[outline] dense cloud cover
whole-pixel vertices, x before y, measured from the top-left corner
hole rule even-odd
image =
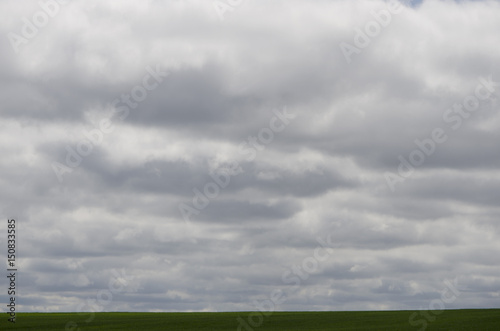
[[[425,309],[453,281],[460,293],[445,308],[499,307],[500,193],[500,116],[499,111],[500,81],[498,35],[500,31],[500,3],[496,1],[430,1],[401,5],[388,1],[281,0],[221,1],[77,1],[66,2],[0,1],[0,99],[0,218],[15,218],[18,223],[19,292],[18,301],[20,311],[71,311],[91,309],[89,300],[97,300],[94,309],[109,311],[226,311],[259,309],[256,305],[279,291],[283,296],[273,310]],[[1,290],[0,302],[7,302],[5,290]],[[6,247],[4,235],[0,237],[0,247]]]

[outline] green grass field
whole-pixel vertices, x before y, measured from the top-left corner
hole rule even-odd
[[[275,312],[263,317],[260,313],[241,312],[219,313],[96,313],[92,321],[85,321],[93,316],[88,313],[84,314],[70,313],[19,313],[15,324],[7,322],[7,313],[2,318],[0,322],[0,330],[66,330],[70,331],[85,330],[210,330],[218,331],[233,330],[249,331],[254,330],[264,331],[273,330],[291,331],[342,330],[487,330],[496,331],[500,330],[500,309],[479,309],[475,310],[452,310],[438,311],[436,316],[433,312],[428,312],[427,318],[418,311],[374,311],[352,312]],[[251,313],[253,317],[249,324],[239,326],[238,317],[248,323]],[[413,317],[411,326],[409,320],[413,313],[419,314]]]

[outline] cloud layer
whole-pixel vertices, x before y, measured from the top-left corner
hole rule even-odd
[[[36,1],[1,1],[0,82],[1,218],[17,218],[20,280],[19,303],[22,311],[74,311],[88,308],[87,299],[97,299],[103,311],[215,311],[256,310],[255,301],[268,299],[275,288],[287,296],[276,310],[328,310],[415,309],[426,307],[446,288],[445,280],[457,280],[460,295],[445,308],[495,307],[499,306],[499,238],[500,156],[497,143],[500,139],[498,42],[500,3],[493,1],[429,1],[391,11],[384,1],[246,1],[233,7],[217,7],[217,1],[125,1],[74,1],[43,7]],[[448,138],[426,154],[415,142],[429,140],[437,127]],[[420,165],[410,164],[411,153],[417,150],[426,158]],[[103,300],[102,292],[117,284],[110,300]],[[358,50],[346,57],[342,43]],[[378,19],[379,30],[369,30]],[[478,105],[467,104],[476,96]],[[413,171],[401,162],[407,160]]]

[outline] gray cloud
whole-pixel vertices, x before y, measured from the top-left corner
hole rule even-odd
[[[347,63],[339,45],[343,42],[355,45],[356,28],[363,29],[386,4],[382,1],[251,1],[226,13],[222,21],[210,1],[126,1],[72,2],[64,6],[33,36],[13,48],[9,38],[14,33],[23,37],[23,17],[30,18],[41,9],[37,1],[1,2],[0,39],[0,143],[1,161],[0,212],[3,218],[17,218],[18,230],[21,311],[74,311],[114,283],[124,285],[100,308],[111,311],[255,311],[254,300],[267,300],[276,288],[287,296],[277,310],[318,310],[417,309],[438,298],[447,280],[457,279],[461,295],[445,308],[498,307],[498,293],[499,209],[499,108],[500,86],[493,84],[495,91],[462,118],[457,130],[446,111],[475,93],[481,77],[500,82],[497,41],[500,7],[496,1],[425,1],[405,8]],[[407,158],[438,127],[449,137],[391,191],[384,176],[388,171],[397,175],[401,157]],[[210,183],[218,185],[218,192],[203,209],[195,207],[192,199]],[[305,279],[295,270],[303,270],[319,250],[329,253]],[[214,176],[236,164],[226,186],[216,182]],[[198,209],[189,222],[185,222],[179,208],[181,203]],[[273,118],[285,110],[294,116],[273,127]],[[152,70],[168,73],[156,82]],[[110,131],[101,131],[103,120],[109,120]],[[53,171],[57,161],[62,181]],[[2,291],[0,301],[8,300]]]

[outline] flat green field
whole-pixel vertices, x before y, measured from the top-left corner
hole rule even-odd
[[[97,313],[93,316],[89,313],[19,313],[15,324],[8,322],[6,313],[0,320],[0,330],[66,330],[70,331],[85,330],[210,330],[224,331],[226,330],[261,331],[275,330],[290,331],[341,330],[469,330],[481,331],[486,330],[496,331],[500,330],[500,309],[476,309],[472,310],[449,310],[432,312],[408,311],[373,311],[351,312],[274,312],[265,317],[260,313],[245,312],[211,313]]]

